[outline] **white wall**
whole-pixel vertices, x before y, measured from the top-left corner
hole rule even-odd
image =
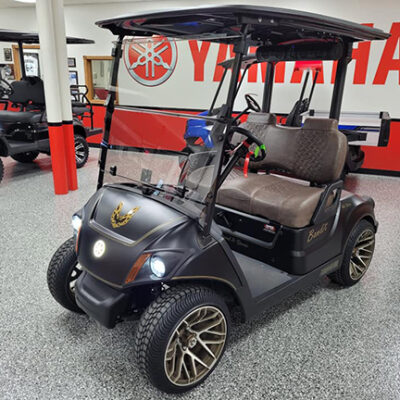
[[[94,45],[69,46],[68,52],[70,57],[76,57],[80,83],[84,78],[82,55],[109,55],[113,38],[110,33],[95,26],[95,21],[122,14],[134,13],[140,10],[150,9],[171,8],[187,5],[198,5],[199,1],[146,1],[142,2],[122,3],[114,2],[107,4],[65,6],[67,35],[85,37],[97,41]],[[379,28],[389,31],[393,22],[400,22],[400,0],[382,0],[378,2],[374,0],[288,0],[284,2],[276,0],[263,1],[251,0],[252,4],[276,6],[320,13],[361,23],[372,22]],[[351,85],[354,65],[349,66],[349,83],[344,99],[343,109],[349,111],[375,111],[386,110],[395,116],[400,116],[400,89],[398,72],[390,72],[385,85],[371,85],[384,47],[385,42],[374,42],[371,51],[366,85]],[[216,87],[207,76],[204,83],[177,83],[171,79],[157,89],[146,89],[129,78],[131,93],[146,93],[149,103],[161,106],[173,106],[206,108],[211,98],[210,92]],[[2,9],[0,13],[0,28],[36,30],[36,21],[34,8],[22,8]],[[276,85],[273,111],[287,112],[293,104],[286,101],[286,97],[295,98],[300,90],[299,85],[286,83],[283,85]],[[317,86],[314,104],[322,103],[326,104],[332,88],[329,78],[327,83]],[[190,59],[186,58],[185,65],[180,64],[174,74],[175,79],[179,68],[189,76],[193,73],[193,64],[189,63]],[[261,99],[261,84],[248,84],[243,87],[243,91],[260,93],[257,99]],[[331,63],[324,63],[326,77],[330,77]],[[214,0],[212,4],[221,3],[243,3],[243,1],[222,1]],[[193,99],[193,105],[188,104],[190,95],[195,90],[197,99]],[[286,82],[290,80],[291,68],[286,69]],[[166,95],[160,97],[159,93],[162,87]],[[183,95],[178,95],[182,91]]]

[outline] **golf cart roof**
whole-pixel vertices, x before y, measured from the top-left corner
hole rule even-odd
[[[38,33],[28,32],[9,30],[0,29],[0,42],[19,42],[31,44],[39,44],[39,37]],[[67,37],[67,44],[91,44],[96,43],[92,40],[86,39],[73,37]]]
[[[390,35],[379,29],[369,27],[356,23],[312,13],[288,9],[259,6],[237,5],[222,5],[220,6],[212,6],[185,8],[139,13],[103,20],[96,23],[100,27],[108,29],[116,35],[142,36],[163,35],[176,38],[195,37],[201,40],[229,43],[237,42],[242,24],[248,24],[252,44],[256,45],[263,44],[275,45],[283,42],[313,38],[322,39],[338,39],[347,42],[353,42],[365,40],[380,40],[387,39]]]

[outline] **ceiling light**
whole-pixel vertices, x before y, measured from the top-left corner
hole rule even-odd
[[[36,3],[36,0],[15,0],[13,1],[24,3]]]

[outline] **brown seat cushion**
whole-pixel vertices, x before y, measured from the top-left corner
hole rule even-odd
[[[243,177],[237,177],[224,183],[218,192],[217,203],[229,207],[254,215],[258,215],[277,222],[288,227],[299,228],[309,225],[324,188],[312,187],[284,178],[272,175],[267,175],[249,174],[248,178]]]

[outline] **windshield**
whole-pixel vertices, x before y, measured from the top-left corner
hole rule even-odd
[[[188,74],[194,74],[194,70],[188,71],[185,64],[176,61],[193,56],[193,41],[175,41],[165,38],[158,37],[149,39],[124,40],[123,59],[120,64],[118,79],[118,103],[113,114],[105,168],[104,183],[121,183],[141,191],[144,195],[153,197],[162,201],[170,201],[200,216],[206,204],[207,195],[216,179],[218,162],[222,156],[223,136],[226,126],[217,120],[217,112],[210,113],[209,109],[214,96],[214,91],[208,89],[208,96],[200,96],[191,85],[188,89]],[[219,98],[224,101],[223,89],[221,89]],[[197,49],[202,49],[202,44],[196,42]],[[226,79],[226,89],[230,79]],[[218,52],[218,45],[213,51]]]

